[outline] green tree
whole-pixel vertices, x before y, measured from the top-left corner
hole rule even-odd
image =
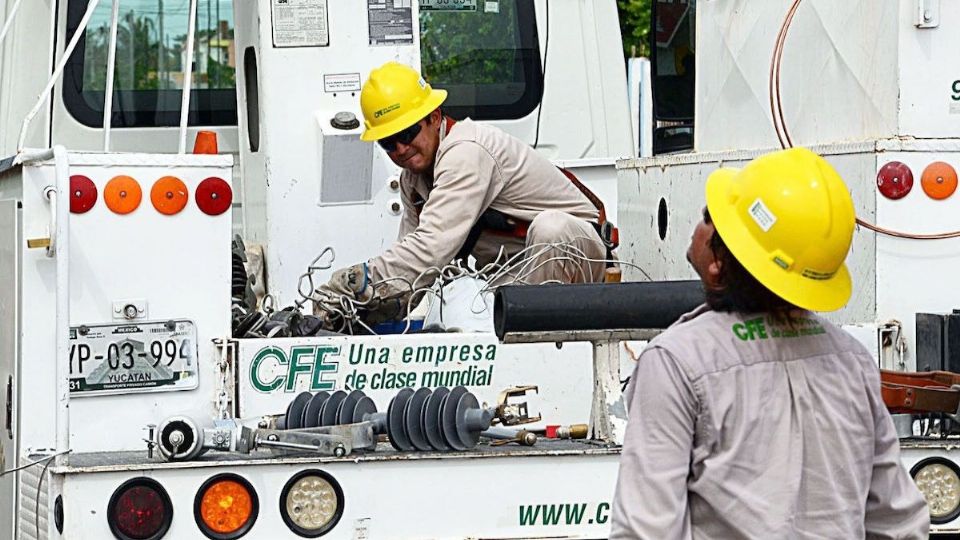
[[[651,23],[650,19],[652,6],[650,0],[617,0],[624,52],[627,57],[638,56],[650,57],[650,42],[649,35]]]

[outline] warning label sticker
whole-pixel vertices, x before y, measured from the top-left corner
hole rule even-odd
[[[344,73],[342,74],[326,74],[323,76],[324,84],[324,91],[328,93],[361,91],[361,73]]]
[[[369,39],[369,45],[397,45],[413,43],[413,33],[412,0],[367,0],[368,11]]]
[[[419,0],[419,6],[421,11],[477,11],[477,0]]]
[[[749,214],[760,228],[765,232],[768,232],[776,222],[777,218],[764,203],[760,198],[757,198],[749,208]]]
[[[329,45],[329,31],[327,19],[327,0],[272,0],[272,30],[273,44],[275,48],[288,47],[312,47]]]

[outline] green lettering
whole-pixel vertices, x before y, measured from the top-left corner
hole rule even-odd
[[[314,354],[314,347],[310,346],[296,346],[291,348],[290,353],[290,358],[286,383],[285,392],[293,392],[295,385],[297,376],[302,373],[309,373],[312,369],[311,364],[300,364],[300,357],[310,356]]]
[[[603,502],[598,505],[595,517],[595,523],[599,524],[603,524],[607,523],[609,516],[610,503]]]
[[[385,347],[380,350],[378,361],[381,364],[385,364],[389,363],[389,347]]]
[[[313,372],[311,382],[311,390],[315,391],[326,390],[334,390],[335,382],[324,379],[324,374],[328,372],[336,373],[339,367],[338,362],[334,361],[330,363],[326,362],[328,355],[332,355],[339,354],[340,350],[339,346],[323,346],[317,347],[314,359]]]
[[[579,525],[581,522],[585,513],[587,505],[585,502],[580,504],[568,504],[564,505],[565,509],[565,520],[567,525]]]
[[[413,356],[413,351],[412,347],[408,346],[403,349],[402,356],[402,363],[408,363],[412,360]]]
[[[438,347],[435,361],[435,365],[438,365],[446,361],[447,352],[447,347],[443,346]]]
[[[495,344],[491,344],[487,346],[487,350],[486,359],[490,361],[494,361],[496,356],[497,348]]]
[[[542,522],[543,525],[558,525],[562,514],[562,509],[564,505],[559,505],[550,504],[548,505],[540,505],[543,507]]]
[[[433,348],[429,346],[421,346],[417,348],[416,355],[416,362],[419,363],[424,362],[428,362],[428,363],[433,361]]]
[[[747,341],[751,336],[747,331],[746,326],[742,323],[735,323],[732,327],[732,331],[736,337],[743,341]]]
[[[751,321],[754,325],[754,330],[755,328],[757,334],[760,339],[768,339],[765,326],[762,318],[758,318]]]
[[[519,522],[521,526],[530,526],[535,525],[539,512],[539,505],[532,506],[520,505],[519,508]]]
[[[471,350],[470,346],[465,345],[460,348],[459,360],[463,362],[468,361]]]
[[[287,364],[287,359],[283,350],[276,347],[266,347],[257,353],[251,364],[250,373],[251,383],[256,390],[260,392],[267,393],[274,391],[283,384],[284,378],[280,375],[275,375],[274,379],[268,382],[264,382],[260,377],[259,370],[262,363],[268,358],[274,358],[278,364],[282,365]]]

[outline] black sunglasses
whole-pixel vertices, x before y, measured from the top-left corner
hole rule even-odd
[[[417,123],[393,135],[377,140],[378,144],[388,153],[395,151],[398,142],[407,145],[411,144],[414,139],[418,136],[422,129],[423,128],[419,120]]]

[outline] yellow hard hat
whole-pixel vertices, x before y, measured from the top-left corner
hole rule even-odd
[[[361,140],[374,141],[390,136],[415,124],[441,105],[447,97],[446,90],[435,90],[411,67],[391,61],[373,70],[362,88],[360,98],[361,109],[364,117],[365,129],[361,136]]]
[[[707,207],[717,231],[731,252],[750,274],[776,295],[799,307],[816,311],[833,311],[844,306],[851,296],[851,277],[844,263],[850,246],[856,219],[851,195],[839,174],[820,156],[804,148],[794,148],[767,154],[753,160],[742,169],[722,168],[710,174],[706,184]]]

